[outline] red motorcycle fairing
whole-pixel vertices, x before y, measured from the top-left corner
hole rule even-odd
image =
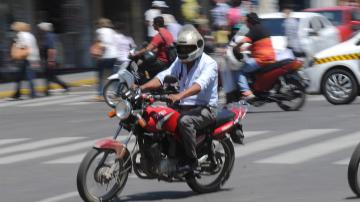
[[[247,112],[245,108],[232,108],[231,111],[234,112],[235,116],[234,114],[233,120],[231,120],[220,126],[215,129],[211,134],[215,139],[218,139],[224,137],[225,133],[232,129],[234,126],[235,125],[240,123],[240,122],[245,116]]]
[[[128,150],[124,144],[117,140],[111,139],[102,139],[104,140],[100,140],[95,143],[94,148],[101,149],[106,149],[113,150],[116,152],[116,156],[120,159],[124,157],[128,151]]]
[[[302,67],[303,63],[298,60],[294,60],[290,62],[283,65],[279,67],[277,67],[265,73],[259,73],[255,74],[255,82],[252,86],[252,89],[257,92],[262,92],[267,91],[273,88],[273,86],[276,82],[279,77],[288,73],[291,71],[293,71],[297,70]]]

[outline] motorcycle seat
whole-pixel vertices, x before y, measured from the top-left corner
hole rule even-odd
[[[259,69],[253,72],[255,74],[262,74],[270,71],[274,69],[279,68],[294,61],[293,59],[286,59],[284,60],[278,61],[274,63],[266,65],[267,66],[262,67]]]
[[[235,113],[234,112],[229,110],[225,108],[222,109],[217,112],[215,124],[214,123],[215,127],[216,128],[234,119],[235,115]]]

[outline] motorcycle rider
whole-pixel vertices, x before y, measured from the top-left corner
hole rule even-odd
[[[178,165],[178,170],[186,172],[194,170],[197,166],[196,143],[196,131],[209,125],[215,121],[216,115],[216,110],[218,99],[218,67],[216,62],[210,56],[203,52],[204,46],[204,40],[198,31],[191,25],[185,25],[180,31],[178,35],[178,40],[176,48],[178,57],[169,68],[161,72],[154,78],[140,87],[141,90],[157,89],[161,86],[166,75],[172,75],[178,78],[181,93],[169,95],[169,98],[174,102],[180,101],[180,109],[181,117],[178,122],[178,128],[179,132],[182,136],[183,145],[185,150],[186,159]]]
[[[251,57],[244,58],[244,64],[241,69],[235,72],[235,77],[237,80],[237,84],[245,100],[252,101],[255,97],[253,93],[250,89],[246,76],[247,74],[255,71],[269,64],[274,63],[276,59],[275,52],[273,48],[269,33],[261,24],[260,19],[257,14],[252,12],[246,15],[246,23],[249,30],[243,39],[234,48],[236,52],[241,52],[245,50],[242,46],[245,43],[250,43],[251,45],[249,49],[251,52]]]
[[[145,52],[150,51],[154,51],[157,49],[156,57],[157,57],[155,62],[154,62],[148,67],[148,71],[150,75],[150,78],[153,78],[156,74],[165,69],[170,65],[169,63],[169,59],[166,51],[168,45],[172,44],[174,40],[172,34],[165,28],[164,19],[162,16],[159,16],[154,18],[153,22],[153,26],[156,31],[158,31],[158,32],[152,39],[150,43],[147,47],[142,49],[139,51],[135,52],[132,56],[133,57],[138,57],[144,54]]]

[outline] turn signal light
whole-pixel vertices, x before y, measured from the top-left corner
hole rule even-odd
[[[111,118],[115,117],[116,115],[116,110],[115,109],[109,112],[108,113],[108,117]]]

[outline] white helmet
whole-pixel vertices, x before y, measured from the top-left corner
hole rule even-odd
[[[244,37],[243,35],[238,35],[234,36],[230,43],[227,47],[226,49],[225,58],[228,64],[227,66],[232,70],[240,70],[244,63],[243,62],[244,57],[246,57],[245,54],[250,52],[247,51],[240,53],[234,49],[236,46]],[[241,46],[243,47],[247,47],[251,44],[246,43]]]
[[[178,58],[183,62],[189,62],[193,61],[202,55],[204,48],[204,42],[203,38],[199,32],[198,32],[194,26],[190,25],[185,25],[180,31],[178,34],[176,47]]]

